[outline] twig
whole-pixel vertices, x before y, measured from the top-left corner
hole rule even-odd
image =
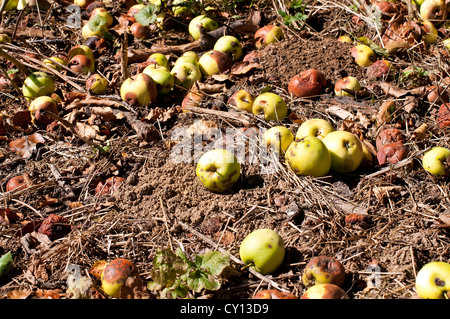
[[[194,229],[190,226],[184,223],[179,221],[178,223],[185,229],[203,240],[213,247],[216,246],[216,243],[210,239]],[[289,292],[289,291],[281,287],[276,283],[274,281],[258,272],[252,268],[249,267],[248,269],[250,273],[262,280],[269,283],[271,285],[277,289],[284,292]],[[230,259],[239,264],[244,266],[248,266],[242,261],[234,256],[230,254]],[[227,251],[219,247],[217,247],[218,250],[224,253],[228,253]]]

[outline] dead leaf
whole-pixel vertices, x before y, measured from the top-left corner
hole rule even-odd
[[[394,100],[385,100],[380,107],[380,108],[377,114],[377,126],[379,126],[383,124],[390,123],[392,119],[392,115],[396,109],[396,104]]]
[[[412,96],[407,96],[404,101],[403,104],[403,108],[407,113],[411,113],[418,105],[418,101],[416,97]]]
[[[88,125],[81,122],[77,122],[76,124],[75,122],[74,128],[77,134],[81,137],[88,140],[94,140],[92,139],[100,140],[104,140],[107,138],[106,137],[99,134],[99,127],[96,125]]]
[[[216,130],[218,129],[217,124],[215,121],[206,120],[200,119],[202,120],[196,121],[187,129],[187,133],[191,135],[197,134],[200,135],[205,135],[210,129]]]
[[[415,129],[411,135],[411,138],[417,141],[421,141],[427,138],[428,134],[428,124],[426,123],[424,123],[419,126],[419,127]]]
[[[259,68],[259,63],[256,63],[248,61],[241,61],[234,64],[231,69],[230,72],[232,75],[244,75],[248,73],[254,69]]]
[[[442,228],[450,229],[450,214],[446,213],[443,213],[438,216],[439,227]]]
[[[9,145],[12,150],[24,158],[30,158],[35,150],[38,144],[44,144],[45,141],[41,134],[37,133],[33,133],[35,134],[25,136],[18,139],[10,142]]]
[[[32,293],[32,291],[30,290],[15,290],[7,292],[7,298],[10,299],[27,299]]]
[[[0,208],[0,220],[5,220],[8,224],[16,222],[23,219],[23,214],[19,213],[17,213],[8,208]]]
[[[400,191],[401,187],[399,186],[379,186],[381,187],[376,186],[373,188],[373,192],[378,201],[382,201],[387,197],[389,197],[395,195]]]
[[[64,295],[60,289],[52,289],[54,290],[48,289],[37,289],[34,293],[36,297],[40,298],[41,299],[59,299]]]
[[[20,241],[25,251],[31,255],[35,253],[39,250],[48,248],[51,243],[51,241],[47,235],[34,231],[29,233],[28,233],[21,237]]]

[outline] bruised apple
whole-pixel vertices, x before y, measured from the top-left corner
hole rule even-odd
[[[344,283],[345,279],[345,270],[343,266],[339,261],[334,258],[326,256],[316,256],[311,259],[306,266],[303,272],[302,279],[303,284],[308,287],[318,284],[329,283],[334,284],[341,287]]]
[[[121,86],[120,93],[122,100],[131,105],[136,106],[144,106],[148,104],[153,104],[157,97],[157,90],[156,85],[152,78],[148,75],[144,73],[141,73],[125,80]]]
[[[255,115],[263,115],[266,121],[277,121],[281,120],[286,117],[288,112],[286,103],[281,96],[274,93],[269,92],[265,92],[257,96],[254,101],[252,107],[252,113]]]
[[[366,75],[370,78],[375,79],[384,78],[388,79],[390,75],[393,75],[394,68],[392,64],[387,60],[383,59],[380,59],[371,64],[367,69]]]
[[[228,99],[227,104],[235,107],[241,110],[251,113],[254,100],[254,98],[251,93],[244,89],[239,89],[239,90],[232,94],[232,96]]]
[[[434,261],[427,264],[420,269],[416,277],[415,287],[419,297],[426,299],[446,299],[450,298],[449,294],[450,290],[450,264],[446,262],[440,261]]]
[[[205,98],[204,94],[198,90],[194,89],[195,90],[190,90],[183,99],[181,104],[181,108],[183,113],[189,112],[189,108],[194,107],[198,107],[201,105],[201,101]]]
[[[32,121],[36,125],[41,126],[45,126],[49,124],[55,120],[50,117],[41,114],[43,110],[58,115],[58,110],[56,101],[52,98],[48,96],[40,96],[30,102],[29,109]]]
[[[298,299],[298,297],[291,293],[287,292],[280,291],[275,289],[267,289],[259,291],[257,294],[254,295],[253,299]]]
[[[262,228],[254,231],[247,235],[241,243],[239,249],[240,258],[245,264],[250,265],[257,271],[263,275],[271,273],[277,270],[281,265],[284,259],[285,251],[284,241],[278,232],[271,229]]]
[[[331,160],[330,153],[324,143],[318,138],[314,136],[306,136],[292,142],[288,148],[285,155],[286,162],[288,165],[296,175],[307,175],[317,177],[325,176],[329,172],[331,165]]]
[[[425,0],[420,6],[419,12],[422,20],[426,21],[430,21],[433,23],[438,23],[443,21],[447,18],[447,14],[448,14],[446,1],[442,0]]]
[[[254,37],[256,40],[255,46],[258,48],[261,48],[273,43],[277,42],[283,39],[284,35],[283,30],[279,27],[275,25],[268,25],[258,29],[255,33]]]
[[[86,74],[91,73],[95,71],[95,65],[94,60],[87,56],[88,55],[79,54],[72,57],[68,63],[68,67],[73,71],[76,73]]]
[[[221,51],[229,55],[232,61],[232,62],[236,62],[242,55],[242,45],[240,41],[235,37],[230,35],[226,35],[221,37],[216,41],[216,42],[213,48],[215,50]]]
[[[204,187],[213,192],[220,193],[231,189],[238,180],[240,176],[240,165],[235,155],[229,151],[224,149],[215,149],[208,151],[201,156],[196,167],[196,174],[198,179]]]
[[[198,62],[199,68],[201,72],[204,76],[210,76],[214,74],[222,73],[230,69],[232,65],[232,61],[230,56],[222,51],[215,50],[211,50],[206,52],[201,55]]]
[[[306,120],[306,121],[302,123],[297,131],[296,135],[296,139],[300,139],[306,136],[313,136],[322,139],[329,133],[335,130],[333,126],[327,121],[323,119],[317,118]]]
[[[268,148],[272,150],[278,154],[285,154],[285,153],[290,145],[294,140],[293,133],[287,128],[283,126],[274,126],[269,129],[264,133],[262,137]]]
[[[40,96],[51,94],[54,92],[55,88],[53,79],[47,74],[43,72],[38,71],[32,73],[25,79],[23,83],[22,90],[24,97],[28,100]]]
[[[14,190],[19,190],[24,189],[28,186],[28,182],[25,176],[23,175],[18,175],[9,179],[5,187],[6,191],[9,192],[13,191]]]
[[[406,158],[408,151],[405,145],[401,142],[390,142],[392,143],[387,143],[382,146],[377,152],[377,156],[378,164],[381,166],[388,164],[394,164]]]
[[[308,97],[318,95],[327,85],[327,81],[323,73],[315,69],[308,69],[292,77],[288,85],[288,93],[300,98],[303,97]]]
[[[108,85],[108,80],[104,78],[104,77],[97,73],[93,73],[87,80],[86,83],[86,87],[89,92],[93,94],[103,94],[106,92]]]
[[[304,294],[302,295],[301,299],[350,299],[346,292],[340,287],[336,285],[328,283],[322,284],[317,284],[308,288]]]
[[[201,34],[201,30],[203,29],[206,31],[211,31],[216,30],[219,26],[217,22],[213,19],[207,15],[203,14],[198,16],[197,16],[191,20],[188,26],[188,31],[194,40],[198,40],[200,38]]]
[[[357,65],[361,67],[368,67],[374,63],[376,59],[376,57],[375,53],[372,48],[371,48],[367,45],[363,44],[359,44],[351,48],[350,52],[354,59]]]
[[[337,96],[345,96],[354,97],[357,92],[361,90],[361,86],[360,83],[356,77],[350,76],[346,76],[346,77],[339,79],[335,84],[334,91]]]

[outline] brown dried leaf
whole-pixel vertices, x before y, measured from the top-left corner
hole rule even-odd
[[[17,213],[8,208],[0,208],[0,220],[5,220],[7,224],[12,223],[13,223],[17,221],[22,220],[24,216],[20,213]]]
[[[442,228],[450,229],[450,214],[443,213],[438,216],[439,227]]]
[[[232,75],[244,75],[248,73],[252,70],[258,68],[259,68],[259,63],[255,63],[247,61],[241,61],[234,64],[231,69],[230,72]]]
[[[217,129],[217,124],[215,121],[205,120],[201,119],[203,120],[197,121],[196,121],[187,129],[187,133],[191,135],[197,134],[200,135],[204,135],[211,129]]]
[[[382,104],[377,114],[377,126],[384,125],[382,124],[390,123],[392,120],[392,115],[396,109],[396,104],[394,100],[387,100],[382,103]]]
[[[30,290],[15,290],[7,292],[7,298],[10,299],[27,299],[32,293],[32,291]]]
[[[36,150],[37,144],[43,144],[45,141],[41,134],[37,133],[33,133],[35,134],[25,136],[18,139],[10,142],[9,145],[12,150],[24,158],[30,158],[34,151]]]
[[[105,140],[106,137],[99,134],[99,130],[98,126],[94,125],[88,125],[81,122],[77,122],[76,124],[75,122],[74,128],[78,135],[83,138],[86,139],[90,140],[94,139],[101,140]]]
[[[414,130],[411,136],[411,138],[417,141],[421,141],[428,137],[428,124],[424,123]]]

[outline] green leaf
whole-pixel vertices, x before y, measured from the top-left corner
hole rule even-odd
[[[160,10],[160,7],[156,5],[150,4],[149,4],[144,7],[134,16],[137,22],[144,26],[147,26],[155,22],[158,14]]]
[[[199,269],[195,269],[189,273],[187,280],[187,284],[189,288],[198,293],[204,289],[214,291],[220,289],[221,285],[220,281],[216,277],[212,276],[206,271]]]
[[[388,51],[384,48],[378,45],[371,40],[365,37],[360,37],[358,40],[363,44],[367,45],[374,51],[379,55],[386,57],[390,55],[389,54]]]
[[[0,276],[4,276],[5,275],[11,270],[12,266],[12,262],[13,260],[11,252],[9,252],[0,257]]]
[[[230,259],[229,254],[225,254],[221,252],[217,251],[209,251],[203,255],[198,255],[195,259],[195,263],[198,268],[203,268],[208,270],[211,275],[216,276],[220,275],[224,268],[230,265]]]
[[[93,16],[95,17],[90,18],[87,24],[88,24],[88,28],[94,32],[97,32],[101,30],[101,29],[105,29],[106,23],[106,17],[98,15]]]

